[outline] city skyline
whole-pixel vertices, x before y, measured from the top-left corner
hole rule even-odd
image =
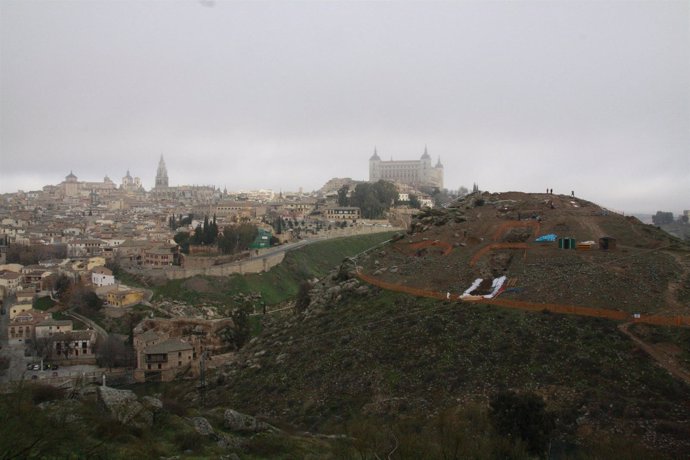
[[[232,189],[316,190],[333,176],[367,180],[369,159],[375,147],[383,160],[417,160],[427,144],[432,159],[443,158],[446,189],[477,184],[484,190],[538,192],[551,188],[627,212],[680,211],[689,207],[690,185],[690,91],[686,83],[690,80],[690,6],[685,2],[643,3],[603,2],[526,2],[324,3],[274,2],[26,2],[0,1],[0,194],[58,184],[71,169],[82,180],[100,180],[108,174],[117,184],[128,169],[148,189],[153,188],[159,156],[164,155],[171,185],[211,185]]]

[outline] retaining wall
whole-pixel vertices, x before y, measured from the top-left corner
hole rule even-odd
[[[181,268],[167,269],[165,272],[165,277],[171,280],[176,279],[183,279],[199,275],[210,276],[226,276],[234,274],[243,274],[264,272],[281,263],[285,256],[285,252],[280,252],[269,255],[216,266],[201,268]]]

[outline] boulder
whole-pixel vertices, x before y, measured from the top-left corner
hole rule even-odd
[[[141,402],[145,408],[149,410],[153,413],[159,413],[163,408],[163,404],[161,400],[157,398],[149,396],[145,396],[141,398]]]
[[[117,390],[103,385],[98,388],[98,399],[102,406],[116,419],[122,423],[142,427],[150,427],[153,423],[153,413],[145,407],[142,403],[138,401],[137,396],[130,390]]]
[[[203,417],[191,417],[190,421],[196,432],[202,436],[207,437],[215,437],[215,431],[213,427],[207,419]]]
[[[258,420],[254,417],[249,415],[243,414],[231,409],[227,409],[224,413],[224,424],[227,429],[234,432],[252,433],[265,432],[276,432],[280,430],[264,422]]]
[[[72,399],[67,399],[65,400],[56,400],[43,402],[38,405],[38,408],[46,412],[48,418],[57,424],[64,423],[73,423],[82,422],[83,418],[80,414],[79,408],[81,404],[78,400]]]

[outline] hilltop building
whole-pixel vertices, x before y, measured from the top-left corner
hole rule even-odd
[[[55,189],[55,193],[60,196],[70,198],[89,197],[98,196],[99,194],[108,195],[113,193],[117,188],[114,182],[106,175],[102,182],[79,181],[77,176],[72,171],[66,176],[64,181],[59,184]],[[44,191],[47,189],[44,186]]]
[[[369,182],[375,182],[381,179],[385,180],[409,185],[415,187],[432,187],[443,188],[443,166],[439,158],[435,166],[432,166],[432,161],[425,146],[424,152],[420,160],[384,161],[379,157],[376,148],[369,162]]]

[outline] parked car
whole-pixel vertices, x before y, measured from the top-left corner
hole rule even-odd
[[[28,371],[29,370],[32,370],[33,368],[33,363],[28,363],[26,367]]]
[[[32,370],[37,371],[41,370],[41,365],[39,364],[33,364],[32,369]]]

